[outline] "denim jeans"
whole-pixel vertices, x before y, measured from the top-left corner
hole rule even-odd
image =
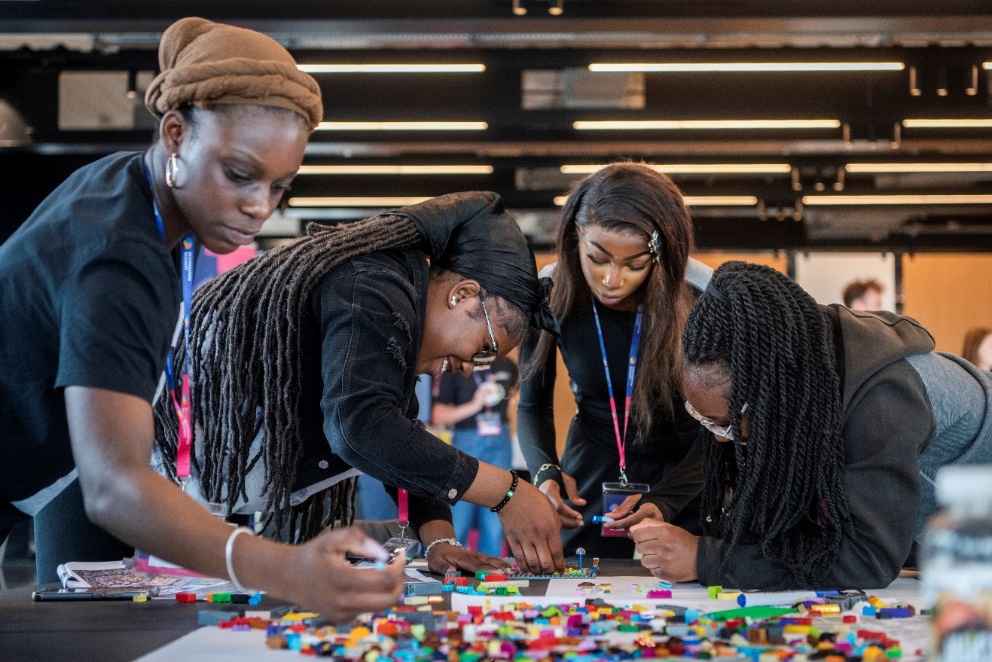
[[[497,514],[490,512],[489,508],[461,501],[452,507],[452,518],[456,536],[462,543],[466,542],[469,532],[475,527],[479,532],[478,552],[499,557],[503,546],[503,532]],[[480,436],[475,429],[455,429],[452,440],[452,446],[484,462],[509,470],[512,458],[512,448],[509,432],[504,421],[503,431],[500,435]]]

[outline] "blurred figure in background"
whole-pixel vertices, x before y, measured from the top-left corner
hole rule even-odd
[[[965,336],[962,353],[962,357],[981,369],[987,371],[992,371],[992,328],[984,327],[976,327],[969,330]]]
[[[859,279],[848,284],[843,291],[843,297],[844,305],[853,311],[877,311],[883,309],[882,298],[884,287],[880,282],[874,279]]]
[[[480,460],[501,468],[511,469],[512,449],[510,422],[508,415],[512,392],[518,384],[518,368],[511,358],[499,357],[488,369],[475,371],[469,376],[459,373],[444,372],[439,376],[433,407],[433,425],[452,427],[452,446]],[[485,507],[461,501],[452,507],[452,519],[457,539],[464,543],[473,527],[479,531],[478,551],[499,558],[503,545],[503,532],[497,514]]]

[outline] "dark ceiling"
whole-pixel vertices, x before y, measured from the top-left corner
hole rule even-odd
[[[49,2],[45,0],[0,0],[0,171],[0,240],[25,218],[36,203],[77,166],[117,149],[142,149],[152,135],[138,100],[124,105],[129,121],[77,129],[66,123],[74,108],[59,75],[87,72],[155,71],[158,36],[176,17],[199,15],[264,31],[291,48],[299,63],[478,63],[486,66],[482,73],[320,74],[327,122],[485,121],[484,131],[317,131],[308,150],[306,165],[485,165],[490,175],[301,175],[294,185],[294,197],[423,196],[481,187],[501,193],[540,246],[556,210],[555,201],[579,175],[562,173],[561,166],[636,159],[664,165],[773,164],[784,171],[764,174],[672,174],[691,199],[700,247],[733,249],[820,248],[992,250],[992,203],[928,198],[929,204],[816,205],[826,195],[992,196],[992,128],[916,128],[905,119],[992,119],[990,73],[982,64],[992,61],[992,13],[986,1],[796,3],[792,0],[741,0],[677,2],[639,0],[488,0],[401,2],[395,0],[264,2]],[[587,70],[592,62],[735,63],[741,62],[902,62],[896,71],[595,74]],[[593,120],[774,120],[771,128],[579,130],[572,123]],[[957,171],[859,173],[849,164],[921,164],[959,164]],[[367,214],[365,209],[292,207],[289,219],[338,218]],[[836,119],[836,127],[781,129],[783,120]],[[703,196],[747,196],[755,200],[739,206],[705,206]]]

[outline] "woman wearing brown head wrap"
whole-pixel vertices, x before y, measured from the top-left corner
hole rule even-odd
[[[302,162],[308,135],[321,118],[320,94],[314,80],[299,72],[287,51],[264,35],[199,19],[183,19],[166,31],[161,44],[161,72],[148,91],[148,106],[160,119],[156,142],[146,153],[114,154],[77,171],[51,195],[0,249],[0,403],[0,426],[9,433],[0,436],[0,541],[16,520],[35,515],[40,582],[51,581],[57,562],[121,558],[121,552],[93,546],[96,530],[87,519],[128,544],[212,576],[223,577],[317,609],[337,620],[392,605],[403,581],[403,568],[395,564],[378,573],[352,569],[344,553],[385,554],[381,547],[350,530],[333,531],[295,548],[241,534],[200,508],[174,484],[148,468],[154,436],[152,402],[165,395],[159,383],[183,296],[175,251],[182,242],[182,264],[191,263],[194,242],[223,254],[251,241],[278,204]],[[176,383],[183,384],[184,364],[175,365]]]

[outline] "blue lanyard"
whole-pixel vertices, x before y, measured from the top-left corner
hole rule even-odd
[[[189,479],[192,438],[190,390],[189,378],[190,370],[190,318],[194,278],[194,269],[195,249],[194,236],[191,232],[181,240],[182,293],[183,299],[183,330],[185,354],[181,378],[181,385],[178,397],[174,365],[174,357],[171,347],[166,357],[165,372],[167,385],[177,416],[179,430],[176,459],[176,474],[183,488]],[[147,164],[143,163],[146,177],[152,193],[152,207],[160,237],[165,240],[164,221],[154,196],[154,186]]]
[[[627,484],[625,454],[625,442],[630,415],[631,404],[641,332],[643,311],[643,303],[638,303],[630,349],[626,385],[625,412],[624,428],[622,435],[619,427],[617,407],[613,389],[604,339],[595,299],[593,297],[592,305],[601,353],[610,400],[613,423],[617,442],[619,458],[620,478],[622,486]]]

